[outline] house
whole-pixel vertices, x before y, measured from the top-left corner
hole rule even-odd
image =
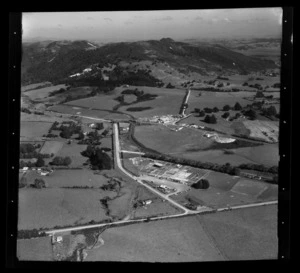
[[[23,170],[25,173],[28,169],[28,167],[23,167],[22,171]]]
[[[150,200],[147,200],[143,201],[144,206],[145,205],[148,205],[152,203],[152,200],[148,199]]]

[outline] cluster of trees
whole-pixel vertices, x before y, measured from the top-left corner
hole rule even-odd
[[[46,137],[56,137],[56,135],[51,133],[53,131],[51,130],[56,130],[61,131],[60,134],[61,137],[64,138],[68,139],[72,137],[74,133],[75,134],[80,134],[82,133],[82,129],[80,125],[72,121],[65,121],[60,125],[59,126],[59,122],[55,121],[50,128],[47,135],[43,135]]]
[[[142,156],[145,157],[163,161],[171,162],[175,164],[187,165],[190,166],[200,168],[207,169],[224,173],[227,173],[231,175],[236,175],[239,169],[236,167],[231,166],[229,163],[222,165],[216,163],[206,162],[197,161],[189,159],[178,158],[168,155],[161,154],[155,153],[146,153],[146,154]]]
[[[208,189],[209,187],[209,181],[206,179],[201,179],[195,183],[192,184],[191,187],[197,189]]]
[[[216,124],[217,123],[217,119],[216,119],[215,115],[211,115],[210,117],[210,115],[206,115],[203,121],[210,124]]]
[[[260,84],[256,83],[252,85],[247,85],[250,87],[255,88],[259,90],[263,90],[263,88]]]
[[[169,82],[166,86],[166,88],[169,88],[172,89],[176,87],[170,83]]]
[[[217,79],[224,80],[229,80],[229,78],[220,76],[218,76]]]
[[[59,94],[63,93],[67,90],[63,88],[59,88],[61,89],[50,92],[48,96],[50,97],[54,96],[58,94]]]
[[[30,186],[33,188],[41,189],[42,188],[46,188],[48,186],[46,182],[42,179],[38,178],[37,177],[34,181],[34,183]]]
[[[117,191],[117,192],[119,191],[121,187],[121,183],[115,179],[111,178],[108,182],[109,183],[105,184],[102,186],[100,188],[105,191],[107,190],[110,191]]]
[[[271,116],[269,117],[277,116],[277,111],[275,107],[273,106],[269,106],[271,107],[265,108],[262,109],[262,113],[266,116]]]
[[[227,118],[231,115],[230,114],[229,112],[224,112],[222,116],[222,118],[226,119]]]
[[[43,167],[45,164],[44,160],[40,157],[39,157],[36,162],[26,161],[28,162],[22,161],[24,160],[20,160],[19,165],[19,167],[20,169],[24,167],[30,167],[28,168],[39,167]]]
[[[243,112],[241,112],[251,120],[253,120],[257,119],[257,115],[256,111],[252,109],[247,109],[249,110],[243,110]]]
[[[278,167],[276,166],[271,167],[267,167],[263,165],[251,164],[242,164],[238,166],[233,166],[232,167],[230,163],[223,164],[223,165],[215,163],[207,162],[202,162],[189,159],[185,159],[173,157],[169,155],[160,154],[156,153],[147,153],[142,157],[151,158],[157,160],[165,161],[170,162],[176,164],[186,165],[198,168],[200,168],[212,170],[217,172],[226,173],[230,175],[240,175],[240,173],[241,169],[256,170],[256,171],[272,173],[273,174],[277,174],[278,172]],[[275,175],[275,177],[272,182],[276,182],[277,177]]]
[[[22,107],[21,108],[21,112],[22,112],[26,113],[31,114],[31,112],[28,108]]]
[[[275,174],[279,173],[278,172],[278,166],[267,167],[263,165],[259,164],[253,164],[249,163],[247,164],[243,164],[239,165],[239,168],[242,169],[254,170],[256,171],[265,172]]]
[[[69,166],[72,162],[71,158],[69,156],[63,157],[57,156],[55,157],[54,157],[52,161],[49,163],[50,165],[63,166]]]
[[[33,230],[18,230],[18,239],[27,239],[41,237],[45,237],[47,235],[44,231],[40,231],[36,229],[31,229]]]
[[[88,157],[91,165],[92,165],[92,169],[97,170],[107,169],[111,169],[112,165],[111,159],[107,153],[102,149],[93,145],[88,145],[86,149],[87,150],[82,151],[81,154],[86,157]]]

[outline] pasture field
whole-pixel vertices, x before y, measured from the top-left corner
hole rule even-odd
[[[225,258],[229,260],[252,260],[277,259],[278,251],[277,222],[277,205],[269,205],[260,207],[248,208],[223,212],[214,214],[199,215],[194,217],[198,219],[203,228],[210,236],[215,243],[217,248],[221,251]]]
[[[118,96],[116,95],[108,95],[102,94],[100,95],[72,101],[65,103],[65,105],[69,105],[81,107],[86,107],[95,109],[106,110],[113,110],[113,107],[119,104],[119,102],[115,100],[114,99]]]
[[[75,115],[78,113],[80,113],[80,115],[92,116],[93,117],[104,118],[107,114],[107,112],[105,111],[93,110],[79,109],[81,110],[75,109],[72,106],[64,104],[58,104],[60,105],[55,105],[51,107],[48,108],[48,110],[60,113],[67,114]]]
[[[169,262],[210,261],[223,260],[224,258],[215,246],[195,217],[187,217],[183,219],[172,219],[112,228],[105,231],[101,235],[105,243],[102,247],[89,251],[86,261],[123,261],[146,262]]]
[[[270,200],[277,200],[278,198],[276,192],[279,186],[253,180],[246,179],[217,172],[210,172],[206,178],[209,182],[210,186],[207,190],[191,189],[187,192],[172,196],[173,199],[182,203],[186,202],[187,198],[190,198],[194,200],[198,200],[199,205],[202,205],[214,208],[219,208],[244,204],[248,204],[258,202]]]
[[[155,94],[159,96],[155,98],[156,99],[135,103],[129,106],[128,105],[120,107],[119,111],[130,114],[135,117],[139,118],[140,117],[149,117],[157,115],[179,114],[181,105],[185,95],[185,90],[175,89],[159,88],[149,87],[135,87],[142,90],[148,94]],[[141,111],[135,112],[127,111],[125,110],[130,107],[152,107],[152,109]]]
[[[40,151],[41,154],[52,154],[50,153],[56,154],[61,150],[64,145],[64,142],[58,141],[45,141],[45,142]]]
[[[47,236],[48,237],[43,237],[31,239],[18,239],[17,242],[17,256],[18,260],[23,261],[53,261],[53,254],[52,250],[51,237]]]
[[[234,106],[235,103],[238,102],[242,105],[240,106],[245,106],[250,103],[249,102],[249,101],[243,98],[244,93],[246,98],[246,96],[245,92],[241,93],[243,94],[242,96],[238,96],[235,92],[219,92],[201,91],[196,91],[192,90],[188,102],[187,114],[194,110],[194,108],[200,108],[201,110],[205,108],[205,107],[212,108],[217,107],[221,110],[225,105]],[[200,97],[199,94],[201,92],[202,95]],[[255,94],[254,92],[253,95]]]
[[[139,152],[140,150],[137,146],[133,145],[127,138],[127,137],[121,134],[119,138],[120,142],[120,146],[122,150],[133,151]]]
[[[125,185],[122,182],[123,186],[119,195],[117,198],[108,202],[109,210],[109,215],[115,220],[121,220],[131,212],[131,201],[135,193],[136,185]]]
[[[229,149],[234,154],[225,154],[223,150],[196,151],[194,152],[184,152],[176,154],[177,157],[189,159],[196,160],[204,162],[210,162],[220,164],[229,163],[233,166],[237,166],[241,164],[247,163],[258,164],[262,164],[266,166],[271,166],[278,165],[279,159],[279,149],[278,144],[265,144],[260,146],[250,147],[245,147],[234,149]]]
[[[73,142],[71,144],[63,143],[62,147],[58,153],[55,155],[63,157],[69,156],[70,157],[72,161],[70,165],[68,166],[73,167],[81,167],[83,163],[85,163],[86,162],[88,158],[81,155],[81,152],[85,150],[87,146],[88,145],[79,145]]]
[[[255,138],[262,139],[269,142],[278,142],[279,126],[279,122],[275,121],[264,121],[256,120],[252,121],[248,120],[244,121],[244,125],[251,131],[250,136],[251,137]]]
[[[170,154],[175,153],[184,152],[195,149],[204,149],[209,147],[213,142],[213,140],[205,137],[202,135],[206,132],[198,130],[193,130],[189,128],[184,128],[180,131],[177,132],[173,131],[162,125],[142,126],[136,126],[134,135],[136,139],[147,147],[164,153]]]
[[[32,121],[21,121],[20,132],[20,137],[25,140],[26,139],[30,139],[41,138],[43,135],[48,133],[48,131],[52,124],[52,122]]]
[[[41,87],[49,84],[50,86],[51,82],[42,82],[40,83],[36,83],[28,85],[22,86],[21,87],[21,92],[25,92],[35,88]]]
[[[194,124],[208,127],[221,132],[225,134],[243,134],[248,136],[251,133],[243,123],[246,119],[244,118],[239,118],[233,121],[228,121],[221,117],[222,116],[224,112],[220,111],[216,113],[213,113],[217,119],[217,123],[215,124],[209,124],[203,121],[205,117],[198,117],[195,113],[179,122],[178,125],[183,124]],[[233,117],[239,111],[235,111],[231,110],[227,112],[229,112],[230,113],[230,117]]]
[[[60,170],[58,169],[53,172],[48,176],[43,177],[43,178],[48,184],[49,188],[73,187],[82,187],[86,186],[91,187],[98,188],[105,184],[106,184],[107,180],[109,180],[100,174],[93,174],[95,173],[91,170],[86,169],[76,170],[77,169],[71,170]],[[28,174],[28,179],[30,179],[30,177]],[[34,181],[32,178],[30,181]],[[40,177],[38,174],[36,175]]]
[[[59,84],[61,85],[57,85],[46,87],[41,88],[29,91],[26,91],[26,96],[30,97],[30,99],[35,100],[39,100],[47,98],[49,96],[50,92],[56,91],[62,88],[66,88],[66,85],[64,84]]]
[[[37,189],[23,189],[19,189],[18,229],[27,229],[52,228],[56,226],[64,226],[85,224],[92,220],[97,221],[102,221],[108,219],[103,208],[101,206],[99,200],[105,196],[112,195],[112,192],[103,192],[102,190],[80,189],[67,189],[51,188],[39,190]]]

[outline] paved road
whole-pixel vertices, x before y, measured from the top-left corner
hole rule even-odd
[[[131,174],[124,169],[121,162],[120,154],[119,135],[117,123],[113,123],[114,146],[114,155],[117,166],[120,170],[121,171],[129,177],[136,181],[140,184],[147,188],[152,192],[153,192],[158,195],[162,198],[168,201],[177,207],[184,211],[184,214],[191,213],[195,213],[195,211],[188,210],[188,209],[169,198],[168,197],[157,190],[156,190],[150,186],[144,183],[137,177]]]
[[[121,150],[122,153],[126,153],[137,154],[143,155],[146,154],[142,152],[130,151],[124,150]]]

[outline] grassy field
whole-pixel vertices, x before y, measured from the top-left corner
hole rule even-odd
[[[86,149],[87,145],[79,145],[75,143],[67,144],[68,143],[63,143],[62,149],[55,155],[63,157],[69,156],[70,157],[72,161],[70,165],[70,167],[78,167],[82,166],[83,163],[87,161],[87,158],[82,156],[81,153],[83,151]]]
[[[135,174],[133,175],[139,176],[139,171],[137,167],[132,164],[131,160],[127,158],[123,158],[122,162],[125,169],[129,171],[129,172]],[[125,156],[127,155],[126,153]]]
[[[48,131],[52,124],[51,122],[30,121],[21,121],[20,132],[20,137],[26,139],[37,138],[41,138],[45,133],[46,135]]]
[[[45,154],[52,154],[50,153],[56,154],[61,150],[64,145],[64,142],[58,141],[45,141],[45,142],[40,151],[40,153]]]
[[[179,114],[180,109],[183,99],[185,95],[185,90],[175,89],[160,88],[146,87],[137,87],[139,90],[143,90],[146,93],[159,95],[154,100],[150,100],[137,103],[130,105],[120,107],[119,110],[125,113],[129,113],[135,117],[149,117],[157,115],[175,114]],[[142,111],[134,112],[125,110],[130,107],[152,107],[152,109]]]
[[[204,149],[209,147],[214,141],[203,136],[204,131],[197,130],[193,130],[189,128],[184,128],[180,131],[176,132],[169,129],[162,125],[154,125],[152,126],[135,126],[135,135],[136,139],[147,147],[164,153],[169,153],[169,154],[188,151],[194,149]]]
[[[194,108],[200,108],[201,110],[205,108],[206,107],[210,108],[217,107],[220,109],[224,106],[228,104],[230,106],[234,106],[235,103],[238,102],[243,106],[245,106],[250,103],[249,102],[248,100],[243,99],[243,97],[248,95],[250,95],[245,92],[242,92],[242,94],[238,95],[239,91],[236,95],[235,92],[218,92],[200,91],[191,91],[191,93],[188,102],[187,114],[194,110]],[[199,94],[201,92],[202,95],[200,97]],[[253,95],[255,94],[254,92]]]
[[[48,82],[42,82],[40,83],[36,83],[28,85],[22,86],[21,87],[21,92],[25,92],[30,90],[34,88],[39,88],[37,87],[44,86],[52,83]]]
[[[244,125],[251,131],[250,136],[256,138],[262,139],[266,141],[273,142],[278,142],[279,126],[279,122],[275,121],[264,121],[256,120],[252,121],[248,120],[244,121]],[[274,141],[271,140],[274,139]]]
[[[229,163],[234,166],[237,166],[244,163],[262,164],[267,166],[271,166],[278,165],[279,159],[279,149],[278,144],[266,144],[262,145],[253,147],[246,147],[235,149],[230,150],[234,154],[224,154],[224,150],[195,151],[197,152],[184,152],[176,154],[177,157],[208,162],[216,163],[220,164]]]
[[[222,256],[211,240],[201,226],[195,217],[189,217],[181,219],[173,219],[133,225],[108,229],[101,236],[105,242],[102,247],[89,251],[86,261],[115,261],[170,262],[205,261],[210,261],[223,260]]]
[[[107,178],[101,175],[96,174],[91,170],[86,169],[83,169],[79,170],[56,170],[48,176],[42,178],[48,183],[48,184],[50,188],[70,187],[77,186],[85,186],[98,188],[103,185],[107,182]]]
[[[201,225],[215,243],[217,247],[223,254],[226,259],[231,260],[252,260],[277,259],[278,248],[277,227],[277,205],[273,205],[261,207],[250,208],[213,214],[195,216],[199,221]]]
[[[119,113],[112,113],[104,110],[104,111],[97,110],[79,109],[81,110],[75,109],[69,105],[61,104],[63,105],[56,105],[49,108],[50,112],[51,110],[59,113],[75,115],[78,113],[81,113],[77,115],[80,115],[97,118],[110,119],[129,119],[129,117],[123,114]]]
[[[31,98],[32,100],[41,99],[47,98],[51,91],[56,91],[62,88],[66,88],[66,85],[64,84],[59,84],[61,85],[56,85],[48,87],[46,87],[29,91],[28,90],[25,94]]]
[[[187,192],[176,195],[175,194],[172,198],[182,203],[186,202],[187,198],[191,198],[194,200],[198,201],[199,205],[208,206],[214,208],[220,208],[230,206],[240,205],[245,204],[249,204],[260,201],[273,200],[277,200],[278,198],[277,193],[278,189],[277,185],[274,185],[258,181],[236,177],[221,173],[215,172],[211,172],[206,178],[210,182],[210,187],[206,190],[200,190],[191,188],[191,190]]]
[[[159,200],[155,200],[154,202],[150,204],[145,207],[141,207],[135,210],[133,219],[136,218],[143,218],[155,216],[161,216],[178,214],[182,212],[181,210],[176,208],[169,203],[167,202],[163,202],[160,198]]]
[[[51,228],[57,226],[76,225],[88,223],[92,220],[97,221],[108,219],[98,200],[105,196],[114,194],[110,192],[104,192],[100,190],[63,189],[55,188],[45,189],[40,190],[34,189],[20,189],[19,194],[19,216],[18,229]]]
[[[108,95],[102,94],[97,96],[82,99],[71,101],[66,103],[66,105],[69,105],[81,107],[86,107],[99,109],[108,110],[112,110],[114,106],[115,106],[120,103],[119,102],[113,99],[117,97],[117,95]]]
[[[29,239],[21,239],[17,240],[17,256],[18,260],[23,261],[52,261],[53,259],[52,246],[51,241],[51,237],[39,237],[41,238]]]

